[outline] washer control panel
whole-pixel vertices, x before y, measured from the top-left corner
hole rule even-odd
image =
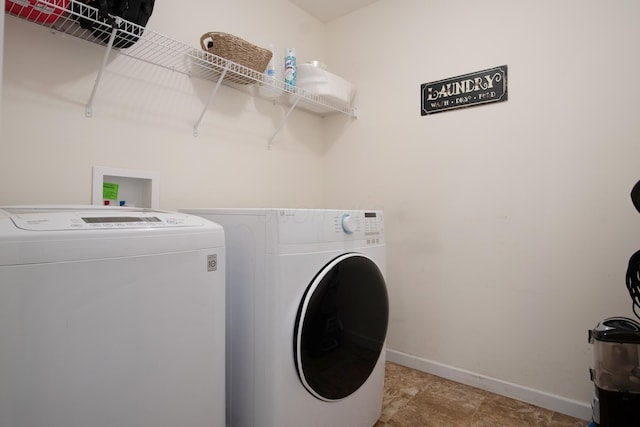
[[[179,213],[143,209],[113,208],[101,208],[97,207],[74,210],[29,208],[25,209],[5,209],[16,227],[26,230],[39,231],[84,230],[109,229],[133,229],[166,227],[199,226],[205,222],[201,218]]]

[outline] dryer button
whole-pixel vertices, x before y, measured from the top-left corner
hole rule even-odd
[[[353,216],[349,213],[345,213],[342,217],[341,223],[343,231],[347,234],[352,234],[354,231]]]

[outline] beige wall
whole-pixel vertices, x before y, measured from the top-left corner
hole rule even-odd
[[[260,45],[296,46],[300,60],[319,59],[358,86],[359,119],[332,117],[323,120],[303,112],[295,112],[269,151],[265,143],[285,109],[225,88],[207,111],[197,139],[190,131],[213,84],[118,59],[111,62],[94,104],[94,118],[83,117],[103,49],[68,37],[52,37],[47,31],[14,19],[6,18],[0,169],[0,203],[89,203],[91,195],[92,165],[159,171],[161,175],[160,206],[166,209],[199,206],[257,206],[383,208],[386,214],[391,319],[388,346],[392,351],[587,404],[593,387],[588,378],[591,355],[585,332],[606,316],[632,314],[623,276],[628,258],[640,245],[640,218],[629,201],[629,190],[640,177],[640,122],[637,118],[640,86],[634,83],[640,60],[637,54],[639,3],[632,0],[605,3],[593,0],[538,1],[384,0],[324,26],[284,0],[257,1],[220,0],[215,8],[202,0],[184,7],[181,2],[159,2],[149,25],[156,31],[196,45],[201,32],[216,30],[232,32]],[[420,117],[420,84],[504,64],[509,66],[509,102]]]
[[[2,83],[3,60],[4,38],[4,13],[0,18],[0,130],[2,127]]]
[[[296,110],[275,139],[271,150],[267,150],[267,140],[288,108],[225,87],[221,88],[203,118],[197,139],[192,129],[214,86],[213,82],[201,80],[120,57],[111,60],[97,91],[91,119],[83,114],[102,60],[103,48],[69,36],[51,35],[47,29],[7,16],[3,98],[5,124],[2,129],[2,155],[0,159],[0,204],[33,203],[91,203],[92,166],[160,172],[160,208],[175,209],[192,206],[266,206],[320,207],[323,203],[323,119]],[[325,54],[325,26],[285,0],[223,0],[218,2],[191,1],[188,8],[180,2],[158,2],[148,26],[155,31],[196,47],[201,34],[208,31],[231,32],[265,48],[272,42],[281,53],[287,45],[295,47],[302,62]]]
[[[540,1],[384,0],[328,25],[329,57],[357,85],[361,117],[343,135],[327,142],[326,171],[328,205],[352,207],[373,206],[385,209],[388,243],[388,277],[391,301],[391,318],[388,348],[422,361],[449,366],[586,403],[593,392],[587,371],[592,358],[586,331],[608,315],[633,316],[624,278],[627,260],[640,245],[640,217],[631,204],[629,192],[640,176],[639,85],[635,84],[640,58],[635,52],[640,33],[640,3],[633,1]],[[509,67],[508,102],[420,117],[420,84],[505,64]]]

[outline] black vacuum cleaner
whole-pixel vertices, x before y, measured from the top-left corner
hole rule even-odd
[[[594,368],[590,370],[591,379],[596,384],[592,404],[593,420],[592,425],[603,427],[640,427],[640,323],[635,320],[623,317],[612,317],[599,322],[595,329],[589,331],[589,342],[594,345]],[[626,284],[632,300],[633,313],[640,319],[640,250],[630,257],[626,277]],[[640,211],[640,180],[632,189],[631,198],[636,210]]]

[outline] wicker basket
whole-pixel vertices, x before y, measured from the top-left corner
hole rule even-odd
[[[231,75],[227,75],[224,79],[236,83],[245,84],[256,83],[264,72],[272,56],[272,51],[254,45],[236,36],[221,32],[207,32],[201,36],[200,41],[202,49],[212,54],[248,68],[260,74],[256,79],[252,79],[241,76],[248,73],[235,73],[231,69]]]

